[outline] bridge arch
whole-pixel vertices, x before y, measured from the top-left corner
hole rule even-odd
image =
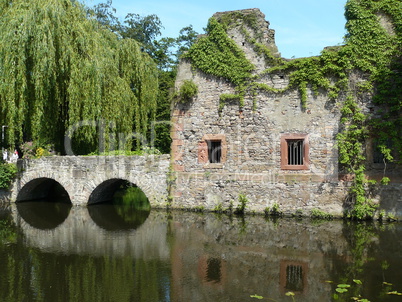
[[[102,182],[93,190],[88,199],[88,203],[86,204],[90,205],[105,202],[110,201],[114,198],[113,197],[116,192],[122,185],[127,184],[131,184],[141,189],[138,185],[126,179],[118,178],[111,178],[113,179],[109,179]],[[145,191],[144,194],[146,195]]]
[[[54,179],[45,177],[39,177],[28,181],[23,185],[21,187],[16,197],[15,202],[21,202],[31,200],[43,200],[52,201],[57,198],[59,202],[60,201],[68,203],[72,203],[69,194],[63,186],[59,182]]]

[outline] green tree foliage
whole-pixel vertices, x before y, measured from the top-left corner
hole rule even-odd
[[[97,126],[102,121],[110,126],[104,131],[112,133],[130,133],[134,131],[143,134],[147,133],[149,120],[155,117],[158,84],[156,66],[151,58],[141,50],[139,44],[131,39],[120,40],[117,35],[99,24],[94,18],[88,18],[84,8],[79,2],[67,0],[36,0],[32,1],[1,1],[0,8],[0,90],[0,121],[7,126],[8,145],[25,140],[33,140],[41,144],[54,143],[58,151],[62,151],[63,137],[69,127],[81,121],[94,121],[94,125],[78,128],[74,133],[82,146],[95,144],[98,137]]]
[[[133,13],[130,13],[126,15],[124,22],[127,25],[121,28],[121,34],[123,38],[129,38],[134,39],[142,44],[147,52],[151,55],[155,52],[156,48],[154,44],[157,37],[161,35],[161,29],[163,29],[162,23],[158,16],[154,14],[145,16]]]
[[[116,9],[112,7],[112,0],[107,0],[107,2],[105,3],[100,3],[96,5],[92,8],[87,9],[88,18],[89,17],[95,17],[98,22],[104,26],[108,27],[111,30],[118,33],[121,29],[121,23],[119,19],[115,16],[116,10]]]
[[[127,14],[124,20],[120,21],[115,15],[116,11],[112,6],[112,1],[108,0],[107,2],[96,5],[92,8],[87,9],[88,15],[96,19],[104,26],[116,33],[121,39],[134,39],[140,44],[142,49],[152,57],[158,68],[159,92],[157,98],[156,120],[151,122],[151,128],[148,134],[148,140],[158,149],[163,153],[169,153],[171,141],[170,134],[170,128],[171,90],[173,90],[176,73],[176,69],[180,56],[189,49],[196,39],[198,35],[193,29],[191,25],[183,28],[180,32],[178,38],[166,37],[159,38],[163,28],[162,23],[159,18],[155,15],[142,16],[138,14],[132,13]]]

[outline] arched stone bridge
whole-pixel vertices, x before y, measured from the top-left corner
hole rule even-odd
[[[110,200],[116,189],[123,183],[127,181],[139,187],[149,199],[151,206],[156,207],[166,205],[168,196],[167,177],[170,162],[169,155],[148,155],[146,156],[54,156],[28,160],[22,160],[18,162],[19,168],[18,176],[12,187],[10,200],[14,202],[45,198],[51,194],[60,195],[68,195],[73,205],[85,205]],[[54,185],[58,183],[62,188]]]

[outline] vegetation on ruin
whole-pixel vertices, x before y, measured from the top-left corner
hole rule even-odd
[[[326,212],[319,209],[315,209],[315,208],[311,210],[310,216],[312,219],[321,220],[330,220],[334,218],[332,214]]]
[[[179,102],[183,103],[187,103],[191,102],[193,98],[197,95],[198,91],[198,88],[196,84],[191,80],[184,80],[182,84],[179,89],[179,94],[178,96]]]
[[[273,207],[267,207],[264,209],[264,213],[265,217],[272,216],[276,217],[280,217],[284,216],[284,214],[282,210],[280,210],[280,206],[279,204],[275,202],[272,206]]]
[[[243,194],[239,194],[238,199],[238,204],[235,209],[234,212],[234,214],[239,215],[244,215],[247,207],[247,205],[249,202],[248,198]]]
[[[246,58],[244,53],[233,40],[229,38],[226,32],[227,27],[223,24],[219,23],[215,18],[210,18],[206,29],[207,35],[201,37],[182,57],[191,59],[192,66],[208,74],[224,78],[239,87],[252,77],[251,71],[255,68]]]
[[[225,78],[233,83],[239,93],[243,97],[248,94],[254,98],[258,91],[267,91],[271,93],[281,93],[290,89],[298,89],[300,96],[302,109],[307,109],[308,103],[308,89],[312,91],[314,96],[325,91],[330,99],[341,104],[341,130],[337,137],[340,163],[344,172],[352,175],[352,183],[348,199],[349,207],[345,213],[347,217],[354,219],[371,219],[374,215],[377,207],[370,198],[374,181],[368,180],[365,174],[367,159],[365,148],[369,137],[373,138],[384,157],[384,162],[392,162],[399,163],[402,158],[402,142],[400,130],[402,125],[401,107],[402,83],[402,58],[401,54],[402,38],[402,1],[398,0],[375,1],[371,0],[349,0],[345,6],[346,28],[345,45],[325,48],[319,57],[301,58],[288,61],[274,57],[267,47],[258,42],[259,33],[256,16],[234,12],[219,17],[219,22],[212,17],[209,21],[206,34],[186,55],[192,62],[194,67],[206,73]],[[250,63],[226,34],[227,30],[231,26],[241,26],[240,31],[258,55],[263,56],[270,67],[260,75],[252,75],[254,68],[250,67]],[[258,81],[266,74],[286,75],[289,80],[289,86],[280,91]],[[361,112],[361,107],[371,98],[379,110],[375,114]],[[226,59],[236,57],[235,65],[230,66],[223,60],[224,55]],[[384,177],[381,183],[386,184],[390,181],[384,170]],[[237,69],[240,60],[247,69]],[[224,105],[221,100],[220,111]],[[255,31],[251,35],[249,29]],[[257,106],[254,100],[253,107]],[[237,76],[232,75],[237,72]]]

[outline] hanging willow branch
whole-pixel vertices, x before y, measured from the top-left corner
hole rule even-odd
[[[7,127],[7,144],[12,145],[27,140],[33,140],[39,144],[54,144],[61,152],[63,139],[66,131],[70,126],[82,121],[104,121],[115,126],[107,127],[105,131],[130,133],[134,131],[145,134],[150,120],[154,117],[156,108],[157,82],[157,69],[152,59],[141,51],[137,42],[130,39],[119,40],[117,36],[100,25],[94,20],[87,18],[83,7],[79,2],[68,0],[41,0],[9,1],[0,0],[0,79],[0,122]],[[96,145],[98,128],[89,126],[78,128],[75,134],[83,144]]]

